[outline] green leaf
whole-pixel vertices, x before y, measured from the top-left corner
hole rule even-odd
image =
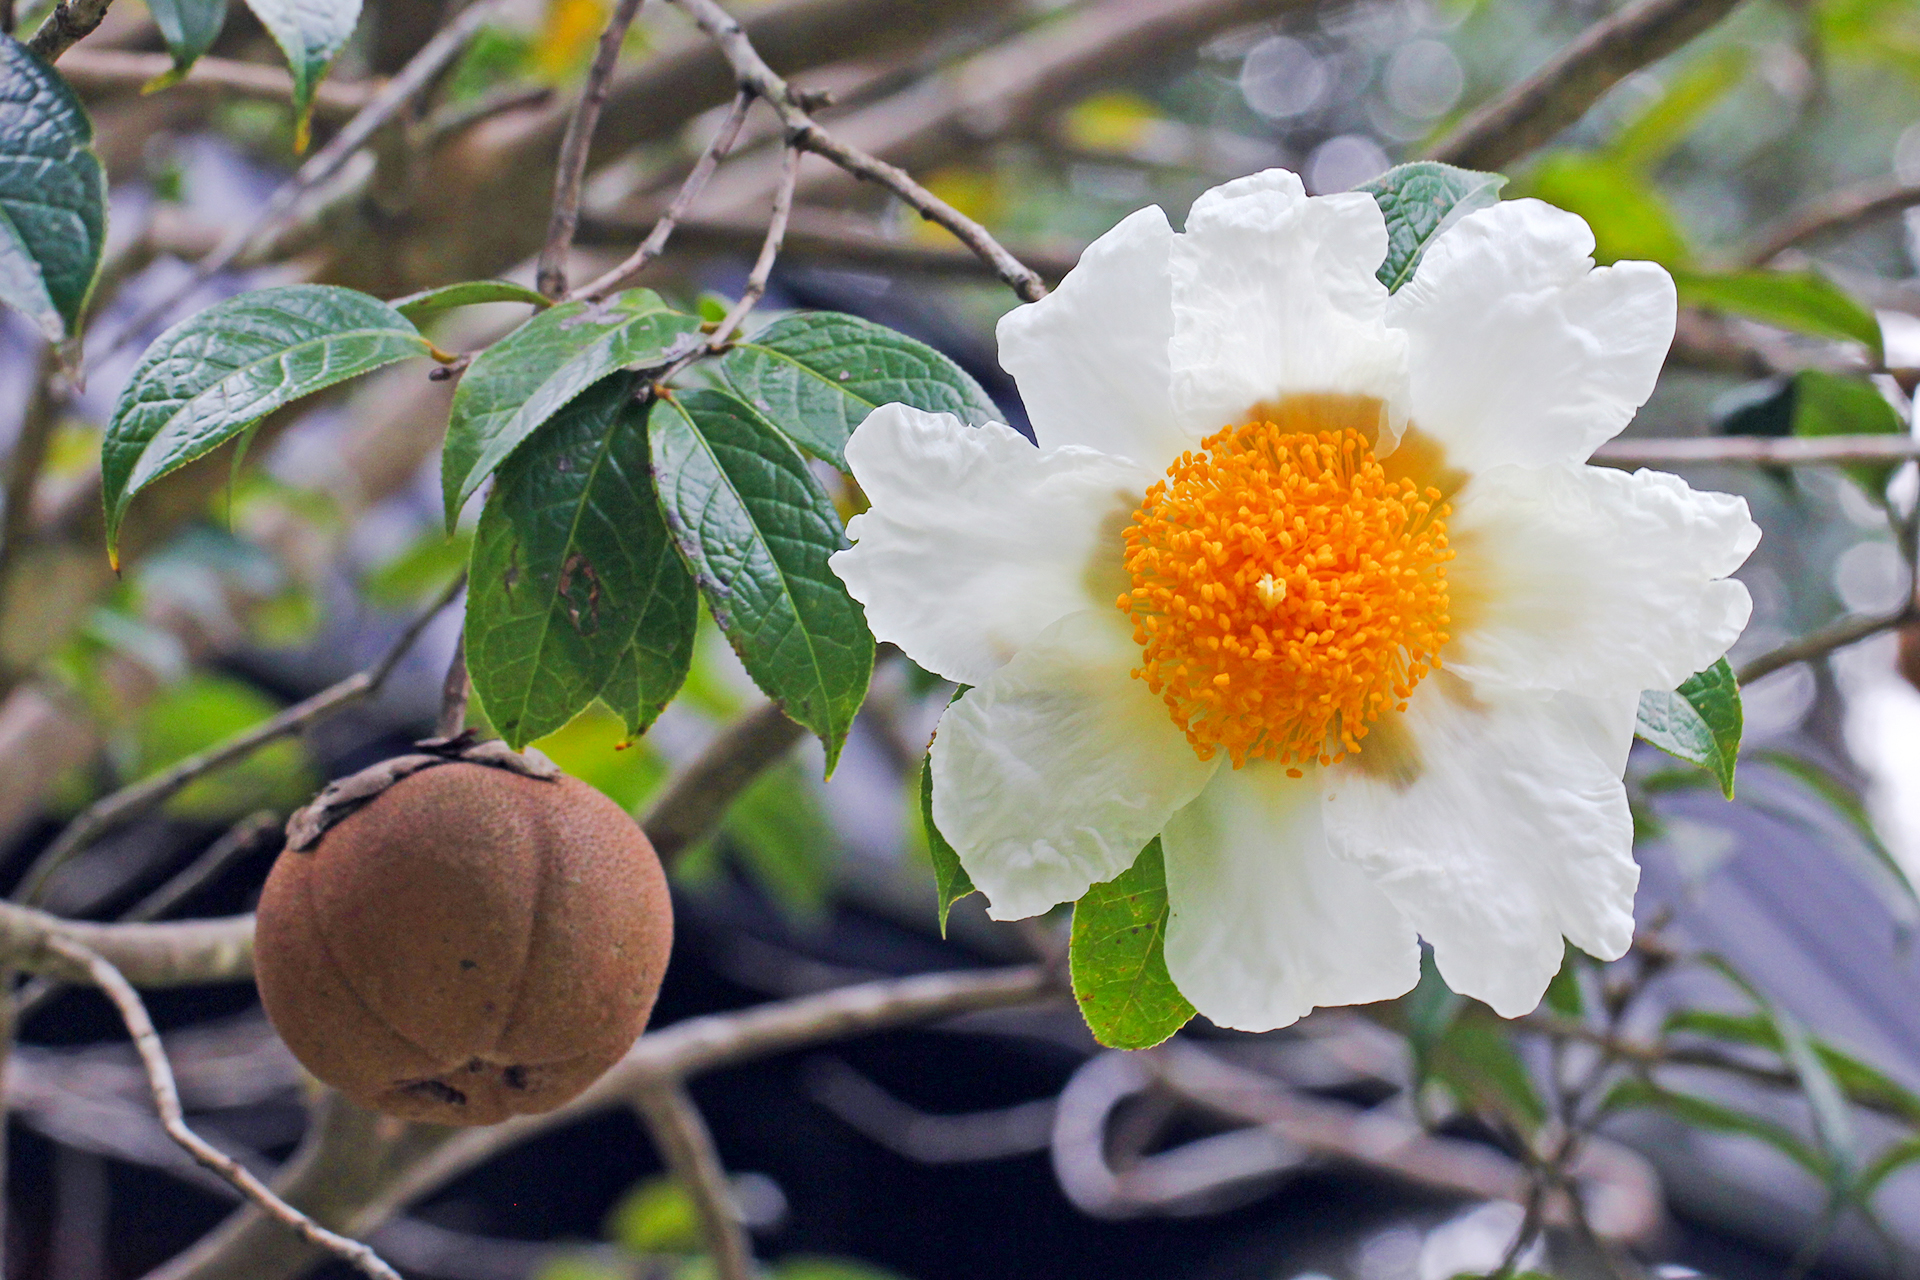
[[[721,373],[739,397],[806,450],[844,470],[844,445],[851,432],[874,408],[892,401],[931,412],[948,412],[975,426],[999,419],[999,412],[975,380],[940,352],[902,334],[854,316],[824,312],[786,316],[733,346],[720,363]]]
[[[350,289],[318,285],[290,285],[255,291],[227,299],[171,327],[147,349],[117,403],[104,437],[101,462],[110,555],[131,497],[155,480],[234,437],[273,410],[319,390],[431,349],[410,322],[383,302]]]
[[[1568,942],[1565,947],[1562,966],[1549,984],[1544,996],[1544,1002],[1549,1009],[1563,1017],[1577,1020],[1584,1015],[1585,1001],[1579,980],[1579,974],[1582,963],[1578,949]]]
[[[1169,913],[1162,846],[1157,836],[1140,852],[1132,867],[1111,881],[1091,887],[1074,908],[1070,947],[1070,968],[1073,991],[1085,1020],[1098,1042],[1110,1048],[1145,1049],[1165,1041],[1189,1021],[1197,1012],[1170,979],[1163,952]]]
[[[791,717],[822,738],[830,775],[871,676],[875,645],[860,608],[828,565],[828,557],[846,545],[840,520],[798,450],[764,425],[748,406],[722,391],[692,390],[659,400],[649,420],[656,484],[668,526],[706,596],[711,612],[757,685]]]
[[[976,891],[975,887],[955,851],[935,824],[932,813],[932,778],[929,758],[923,760],[919,788],[920,811],[936,885],[938,918],[941,937],[945,938],[951,904]]]
[[[1863,343],[1878,364],[1885,356],[1879,323],[1873,312],[1824,276],[1813,270],[1789,272],[1749,270],[1723,273],[1676,271],[1674,277],[1681,303],[1743,317],[1780,328],[1824,338]]]
[[[1546,156],[1525,183],[1525,193],[1584,217],[1596,238],[1595,259],[1603,264],[1625,259],[1650,260],[1670,267],[1688,258],[1688,247],[1664,198],[1637,169],[1602,156],[1560,150]]]
[[[1427,1064],[1431,1077],[1444,1083],[1464,1104],[1484,1114],[1500,1116],[1524,1132],[1536,1128],[1547,1119],[1547,1110],[1527,1069],[1509,1039],[1506,1024],[1478,1003],[1466,1003],[1428,1050]]]
[[[308,141],[313,95],[331,63],[351,37],[361,11],[361,0],[246,0],[250,8],[283,51],[293,79],[293,104],[295,112],[295,151],[304,151]]]
[[[0,79],[7,87],[0,99],[0,301],[26,314],[51,342],[75,335],[98,270],[105,238],[106,179],[92,148],[92,123],[65,81],[15,39],[0,36]]]
[[[623,1248],[637,1255],[668,1253],[690,1254],[701,1251],[706,1245],[698,1211],[691,1198],[678,1182],[669,1177],[661,1176],[647,1179],[633,1187],[610,1212],[606,1225],[607,1234]]]
[[[1708,669],[1689,677],[1676,691],[1643,691],[1639,706],[1635,733],[1642,739],[1680,759],[1702,766],[1715,776],[1728,800],[1732,800],[1743,720],[1738,682],[1724,657]]]
[[[1507,179],[1502,175],[1467,170],[1434,161],[1418,161],[1397,166],[1354,189],[1372,193],[1385,219],[1389,238],[1388,252],[1376,274],[1390,292],[1395,292],[1412,278],[1425,251],[1432,241],[1466,214],[1496,204]]]
[[[1693,1127],[1754,1138],[1765,1142],[1825,1183],[1829,1172],[1827,1162],[1817,1151],[1784,1126],[1704,1098],[1668,1090],[1643,1079],[1631,1078],[1618,1083],[1601,1103],[1601,1113],[1609,1114],[1632,1109],[1660,1110]]]
[[[1838,1085],[1855,1104],[1895,1116],[1912,1126],[1920,1126],[1920,1097],[1873,1066],[1817,1038],[1811,1044]],[[1681,1009],[1669,1014],[1662,1026],[1666,1034],[1688,1034],[1781,1053],[1784,1046],[1779,1029],[1767,1015],[1755,1013],[1739,1014],[1697,1009]]]
[[[148,85],[148,92],[178,81],[213,44],[220,34],[227,18],[228,0],[148,0],[148,10],[173,60],[174,69]]]
[[[1872,383],[1862,378],[1808,369],[1794,374],[1791,391],[1791,426],[1794,436],[1809,437],[1848,434],[1902,434],[1907,430],[1899,414]],[[1892,463],[1848,465],[1842,469],[1872,497],[1883,497],[1887,484],[1900,464]]]
[[[416,324],[427,317],[449,309],[485,303],[512,302],[532,304],[537,310],[544,310],[551,305],[551,300],[534,290],[508,281],[496,280],[478,280],[446,285],[414,293],[392,301],[391,306]]]
[[[1752,54],[1745,46],[1728,44],[1704,53],[1679,70],[1657,99],[1622,126],[1608,145],[1607,154],[1617,162],[1642,169],[1650,168],[1666,158],[1699,122],[1701,118],[1744,79],[1752,63]]]
[[[1909,1166],[1920,1162],[1920,1137],[1908,1137],[1892,1144],[1881,1152],[1878,1157],[1862,1171],[1854,1186],[1859,1203],[1865,1204],[1887,1178]]]
[[[837,839],[798,761],[787,759],[767,770],[728,807],[723,829],[737,860],[750,877],[785,914],[804,924],[820,922],[831,898]]]
[[[623,660],[633,663],[634,690],[625,692],[618,709],[634,734],[641,732],[678,689],[690,665],[697,619],[697,593],[667,534],[652,493],[645,410],[633,402],[633,377],[620,373],[597,384],[565,407],[538,436],[503,465],[476,530],[469,577],[465,648],[474,690],[495,730],[515,749],[564,725],[599,696]]]
[[[602,303],[574,302],[541,312],[475,358],[453,396],[442,464],[447,526],[452,529],[465,502],[487,478],[525,439],[583,390],[620,368],[661,364],[698,325],[693,318],[667,309],[655,292],[639,289],[626,291]]]

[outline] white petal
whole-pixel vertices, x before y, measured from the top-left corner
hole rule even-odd
[[[1384,326],[1387,292],[1374,275],[1388,247],[1384,221],[1373,198],[1362,191],[1307,199],[1297,175],[1271,169],[1212,189],[1195,202],[1184,234],[1174,241],[1170,258],[1174,330],[1170,348],[1174,405],[1182,428],[1199,437],[1246,420],[1254,405],[1295,393],[1330,392],[1375,396],[1388,404],[1392,417],[1387,433],[1397,433],[1406,387],[1405,336]]]
[[[855,547],[832,556],[830,564],[865,610],[875,637],[897,644],[920,665],[958,683],[981,684],[1046,627],[1069,612],[1100,607],[1115,612],[1113,601],[1128,585],[1121,532],[1151,479],[1133,463],[1074,446],[1043,453],[1003,424],[968,427],[955,418],[892,404],[874,410],[849,439],[845,453],[851,470],[873,506],[848,524]]]
[[[1079,898],[1090,885],[1110,880],[1128,867],[1174,811],[1198,794],[1217,764],[1201,762],[1158,698],[1129,673],[1140,658],[1124,617],[1111,608],[1064,617],[979,688],[973,689],[945,713],[931,749],[934,819],[998,919],[1022,918]]]
[[[1402,749],[1384,769],[1364,752],[1323,772],[1324,814],[1332,849],[1362,867],[1434,948],[1440,972],[1453,990],[1482,1000],[1507,1017],[1531,1012],[1562,963],[1563,936],[1601,959],[1617,959],[1631,943],[1638,868],[1631,855],[1632,827],[1620,774],[1621,740],[1631,727],[1628,698],[1597,699],[1570,694],[1479,696],[1463,682],[1443,671],[1421,683],[1397,724]]]
[[[1174,815],[1162,835],[1171,912],[1164,952],[1172,979],[1197,1009],[1218,1025],[1257,1032],[1288,1025],[1317,1006],[1365,1003],[1400,996],[1418,982],[1419,958],[1415,933],[1400,912],[1359,869],[1331,855],[1322,829],[1320,792],[1316,778],[1290,779],[1280,765],[1256,760],[1240,770],[1222,767],[1197,800]]]
[[[1041,448],[1077,444],[1133,459],[1158,473],[1195,441],[1177,431],[1170,397],[1168,351],[1172,322],[1168,254],[1174,235],[1161,208],[1150,206],[1133,213],[1086,248],[1076,268],[1043,300],[1013,309],[998,324],[1000,363],[1015,379]]]
[[[1446,667],[1476,684],[1575,691],[1669,689],[1721,657],[1744,629],[1752,604],[1744,584],[1723,577],[1739,567],[1761,536],[1742,498],[1693,490],[1675,475],[1564,463],[1540,468],[1498,467],[1475,476],[1456,496],[1448,530],[1457,555],[1449,567],[1453,639],[1442,654]]]
[[[1394,295],[1388,309],[1389,323],[1403,327],[1410,341],[1413,419],[1445,447],[1449,463],[1470,473],[1502,462],[1533,466],[1559,461],[1582,461],[1626,424],[1651,392],[1673,337],[1677,301],[1671,277],[1656,264],[1629,261],[1593,270],[1593,236],[1582,218],[1526,198],[1467,215],[1430,247],[1413,279]]]

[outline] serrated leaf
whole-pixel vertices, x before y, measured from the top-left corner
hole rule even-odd
[[[1091,887],[1074,908],[1069,959],[1073,991],[1083,1016],[1098,1042],[1110,1048],[1145,1049],[1165,1041],[1189,1021],[1197,1012],[1170,979],[1163,952],[1169,912],[1162,844],[1157,836],[1143,849],[1129,869],[1111,881]]]
[[[515,449],[575,396],[617,369],[662,364],[677,344],[698,329],[694,318],[669,310],[652,290],[627,290],[601,303],[572,302],[543,311],[478,355],[464,374],[453,397],[442,463],[447,526],[451,530],[464,503]]]
[[[1709,668],[1692,676],[1672,692],[1646,691],[1641,694],[1635,733],[1646,741],[1676,757],[1704,767],[1717,779],[1727,799],[1732,800],[1743,720],[1738,682],[1724,657]]]
[[[332,62],[352,35],[361,11],[361,0],[246,0],[250,8],[286,56],[293,82],[293,103],[296,125],[295,150],[306,150],[314,94]]]
[[[951,904],[976,891],[956,852],[935,824],[932,813],[932,779],[930,757],[923,759],[918,792],[921,816],[936,885],[938,921],[942,938],[946,935]]]
[[[198,59],[210,49],[220,34],[227,18],[229,0],[148,0],[148,10],[173,60],[173,71],[146,87],[148,91],[176,81],[187,72]]]
[[[1418,161],[1400,165],[1354,188],[1372,194],[1385,218],[1389,240],[1387,254],[1375,275],[1391,294],[1412,278],[1425,251],[1436,238],[1466,214],[1495,204],[1507,180],[1504,176],[1463,169],[1435,161]]]
[[[707,599],[710,611],[754,680],[789,716],[821,737],[831,773],[871,675],[875,648],[863,612],[828,565],[828,557],[847,544],[839,518],[798,450],[764,425],[751,408],[722,391],[692,390],[659,400],[649,421],[656,485],[668,526]]]
[[[26,314],[51,342],[75,335],[98,270],[105,238],[106,179],[92,147],[92,123],[66,82],[23,45],[9,37],[0,37],[0,206],[0,301]]]
[[[1879,322],[1873,312],[1824,276],[1812,270],[1790,272],[1751,270],[1722,273],[1676,272],[1674,278],[1681,303],[1735,315],[1808,335],[1865,344],[1877,364],[1885,357]]]
[[[690,665],[697,619],[697,594],[660,517],[651,485],[645,409],[633,403],[633,377],[621,373],[600,382],[566,406],[531,443],[503,465],[474,535],[466,619],[466,655],[474,690],[497,732],[515,749],[565,725],[600,694],[624,659],[634,663],[635,689],[618,708],[633,733],[641,732],[678,689]]]
[[[394,300],[389,304],[416,324],[430,315],[454,308],[487,303],[510,302],[531,304],[538,310],[546,310],[552,301],[535,290],[508,281],[496,280],[478,280],[458,283],[425,290]]]
[[[131,497],[160,477],[238,435],[273,410],[341,381],[432,350],[410,322],[383,302],[353,290],[323,285],[290,285],[255,291],[227,299],[169,328],[147,350],[131,376],[110,419],[102,445],[102,478],[110,553]]]
[[[854,316],[822,312],[784,317],[735,345],[720,362],[721,373],[739,397],[806,450],[844,470],[844,444],[852,431],[877,406],[898,401],[930,412],[951,413],[974,426],[999,419],[999,412],[975,380],[940,352],[903,334]]]

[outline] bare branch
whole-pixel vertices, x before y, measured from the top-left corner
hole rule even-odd
[[[1735,673],[1738,684],[1745,686],[1788,666],[1818,658],[1920,618],[1920,609],[1912,598],[1901,609],[1886,615],[1847,618],[1763,654],[1742,665]]]
[[[1594,463],[1620,467],[1725,464],[1753,464],[1788,467],[1830,465],[1863,462],[1897,462],[1920,457],[1920,439],[1903,435],[1882,434],[1802,437],[1716,436],[1692,438],[1620,439],[1601,445],[1591,457]]]
[[[53,939],[49,949],[70,962],[111,999],[119,1011],[145,1067],[161,1122],[170,1137],[199,1163],[232,1184],[259,1207],[315,1244],[377,1280],[402,1280],[399,1275],[364,1244],[324,1228],[288,1204],[237,1161],[199,1137],[185,1123],[174,1078],[162,1046],[139,994],[117,968],[98,954],[64,939]]]
[[[0,901],[0,963],[38,973],[61,966],[50,950],[53,940],[67,941],[102,955],[138,985],[153,988],[248,980],[252,972],[253,919],[251,915],[166,923],[106,924],[67,920],[30,907]]]
[[[136,93],[156,78],[173,70],[173,60],[168,54],[89,48],[74,49],[60,60],[60,74],[84,96]],[[284,68],[205,55],[197,60],[184,78],[169,88],[169,92],[223,95],[285,103],[292,98],[292,78]],[[345,119],[365,107],[384,82],[378,80],[336,81],[330,78],[316,86],[313,99],[315,115],[326,119]]]
[[[31,530],[33,496],[46,459],[47,449],[66,399],[55,384],[59,374],[58,348],[50,343],[44,346],[37,364],[34,386],[17,432],[7,471],[0,527],[0,599],[4,599],[7,585]]]
[[[471,684],[465,658],[464,628],[457,638],[441,687],[441,707],[436,725],[436,735],[443,738],[452,738],[460,734],[466,726]]]
[[[28,869],[13,893],[15,901],[39,902],[54,871],[91,842],[172,796],[197,778],[243,759],[274,740],[293,734],[338,709],[376,693],[431,621],[456,597],[464,585],[464,573],[404,630],[375,665],[352,675],[215,746],[181,760],[173,766],[94,802],[67,826]]]
[[[544,295],[556,299],[567,292],[565,262],[578,222],[581,193],[592,136],[611,89],[611,82],[622,44],[641,4],[641,0],[619,0],[602,32],[588,76],[563,136],[555,179],[555,190],[546,238],[538,259],[537,286]]]
[[[789,146],[814,151],[854,176],[880,183],[928,219],[946,228],[995,269],[996,274],[1024,300],[1034,301],[1046,295],[1047,288],[1036,272],[1022,264],[981,226],[918,184],[903,170],[838,140],[812,120],[786,82],[773,72],[753,47],[739,23],[713,0],[675,0],[714,41],[733,69],[740,85],[768,103],[786,128]]]
[[[1873,219],[1920,204],[1920,183],[1903,182],[1895,178],[1882,178],[1856,184],[1828,193],[1764,230],[1742,257],[1749,266],[1763,266],[1785,250],[1806,240],[1847,230]]]
[[[786,754],[804,735],[804,729],[769,702],[737,719],[667,787],[666,791],[652,804],[642,824],[659,857],[670,864],[675,857],[710,833],[735,796],[771,764]]]
[[[1638,0],[1592,26],[1533,75],[1476,110],[1430,152],[1431,158],[1473,169],[1497,170],[1543,145],[1579,119],[1603,95],[1623,78],[1671,53],[1724,18],[1741,0]]]
[[[54,62],[70,47],[100,26],[113,0],[59,0],[27,43],[29,49],[47,62]]]
[[[677,226],[683,221],[720,162],[735,144],[753,96],[743,91],[736,95],[732,106],[713,139],[687,176],[671,203],[636,250],[628,258],[587,285],[569,295],[569,299],[582,298],[592,301],[605,297],[635,278],[662,251]]]
[[[750,1244],[729,1191],[727,1179],[705,1121],[682,1084],[675,1080],[635,1089],[634,1105],[646,1124],[664,1164],[696,1205],[718,1280],[752,1280],[755,1271]]]
[[[708,349],[717,353],[724,348],[741,323],[764,294],[783,243],[791,213],[802,152],[796,146],[784,148],[781,181],[776,191],[768,227],[756,260],[740,297],[730,309],[709,340]]]

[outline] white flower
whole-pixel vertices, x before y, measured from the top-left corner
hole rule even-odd
[[[1316,1006],[1389,999],[1412,988],[1423,936],[1449,985],[1512,1017],[1533,1009],[1562,960],[1563,938],[1606,960],[1629,947],[1637,873],[1622,777],[1641,690],[1672,688],[1725,653],[1751,611],[1745,587],[1728,579],[1760,537],[1741,499],[1691,490],[1674,476],[1584,465],[1649,395],[1674,332],[1675,288],[1662,268],[1632,261],[1595,269],[1585,222],[1534,200],[1511,201],[1467,216],[1432,245],[1413,280],[1391,298],[1373,275],[1388,246],[1381,212],[1364,192],[1308,199],[1293,174],[1272,170],[1208,191],[1176,235],[1158,207],[1137,211],[1096,242],[1057,291],[1000,322],[1001,361],[1017,380],[1040,447],[1010,430],[888,404],[857,428],[846,457],[872,504],[833,563],[879,635],[944,677],[976,687],[946,713],[932,748],[935,818],[998,919],[1031,916],[1118,875],[1160,834],[1171,909],[1165,957],[1178,988],[1217,1024],[1258,1031],[1290,1023]]]

